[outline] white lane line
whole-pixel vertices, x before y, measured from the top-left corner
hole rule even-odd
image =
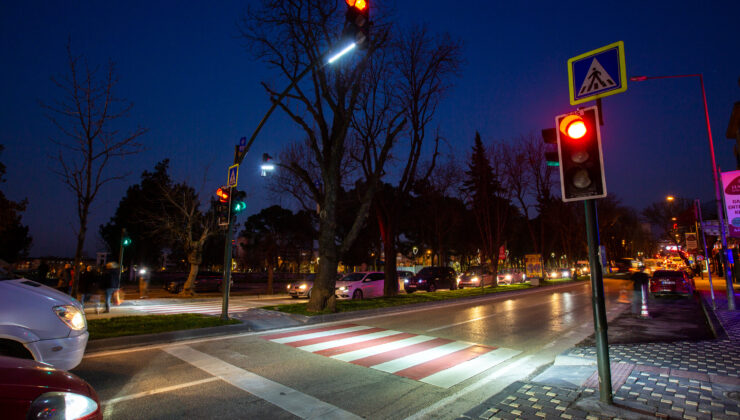
[[[249,393],[301,418],[308,419],[360,419],[362,418],[318,399],[225,362],[217,358],[186,346],[173,346],[163,350],[174,356]]]
[[[367,329],[374,328],[369,326],[354,326],[345,328],[331,330],[312,333],[280,338],[269,340],[269,341],[282,344],[299,341],[310,339],[319,338],[350,332],[359,331]]]
[[[426,330],[425,332],[431,332],[449,328],[489,318],[494,317],[499,317],[503,315],[497,312],[492,314],[462,321],[456,323],[445,325],[438,327]],[[544,302],[537,303],[528,306],[524,308],[529,308],[533,306],[538,306],[546,304],[550,304],[549,300]],[[588,292],[582,292],[580,293],[573,293],[574,296],[585,294]]]
[[[472,346],[474,344],[458,341],[450,343],[419,352],[418,352],[386,362],[371,366],[371,368],[390,373],[396,372],[413,366],[433,360]]]
[[[313,352],[346,345],[358,343],[384,337],[400,334],[402,332],[391,330],[382,331],[338,340],[336,340],[321,343],[299,347],[297,349],[309,352]]]
[[[416,336],[401,340],[354,351],[331,356],[331,358],[348,362],[382,353],[431,340],[435,338],[430,336]]]
[[[136,399],[147,396],[159,394],[194,386],[220,380],[218,377],[212,377],[204,379],[193,381],[176,385],[154,389],[134,394],[118,397],[102,402],[103,407],[125,401]]]
[[[461,398],[465,395],[487,385],[492,381],[515,371],[519,379],[526,377],[538,367],[528,364],[533,356],[526,356],[504,367],[495,369],[488,376],[449,396],[433,404],[406,418],[406,420],[412,420],[430,418],[431,414],[439,411]],[[509,383],[514,383],[515,378]]]
[[[453,367],[436,373],[419,380],[432,385],[448,388],[499,364],[521,353],[521,351],[505,348],[499,348],[478,357],[459,364]]]

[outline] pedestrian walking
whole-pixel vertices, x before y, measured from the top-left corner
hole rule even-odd
[[[85,270],[80,273],[79,278],[79,283],[78,292],[80,295],[80,301],[84,307],[85,303],[89,301],[92,294],[96,291],[98,283],[98,273],[96,269],[93,265],[88,265]]]
[[[63,268],[60,271],[58,277],[57,289],[62,292],[71,295],[72,291],[72,277],[71,264],[65,264]]]
[[[139,282],[140,298],[143,299],[148,298],[148,291],[150,279],[150,273],[146,268],[142,267],[138,270]]]
[[[105,308],[104,312],[106,313],[110,312],[112,295],[120,288],[120,272],[119,265],[115,262],[110,262],[106,264],[106,269],[102,277],[102,286],[105,291]]]
[[[644,267],[640,267],[638,271],[634,273],[631,277],[633,284],[632,309],[631,313],[637,315],[641,314],[641,307],[643,300],[644,296],[643,295],[646,291],[647,285],[649,281],[649,275],[644,272]]]

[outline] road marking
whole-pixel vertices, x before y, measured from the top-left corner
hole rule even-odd
[[[467,394],[487,385],[492,381],[513,372],[517,372],[517,377],[521,379],[527,376],[536,369],[537,366],[526,366],[532,356],[526,356],[503,367],[496,368],[487,376],[452,395],[445,398],[406,418],[406,420],[414,420],[428,418],[433,413],[438,412],[447,406],[455,402]],[[517,379],[513,379],[499,389],[494,394],[499,392],[504,388]]]
[[[141,312],[153,314],[167,314],[190,313],[195,313],[213,315],[222,314],[222,302],[210,301],[208,302],[175,303],[127,306],[124,308]],[[232,304],[229,308],[229,313],[233,313],[244,312],[255,307],[241,304]]]
[[[301,350],[385,372],[442,387],[450,387],[516,355],[519,351],[475,344],[467,342],[368,327],[361,329],[354,325],[343,324],[330,329],[326,327],[281,334],[263,336],[262,338],[273,342],[295,347]]]
[[[102,406],[106,406],[126,401],[157,394],[169,392],[185,388],[220,380],[218,377],[211,377],[205,379],[193,381],[176,385],[154,389],[134,394],[118,397],[102,402]]]
[[[360,419],[362,418],[318,399],[225,362],[217,358],[189,347],[180,345],[166,348],[163,350],[174,356],[251,394],[301,418],[308,419]]]

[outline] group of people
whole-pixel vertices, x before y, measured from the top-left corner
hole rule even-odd
[[[105,295],[105,307],[104,312],[110,312],[113,295],[120,289],[120,272],[118,264],[114,262],[109,262],[103,268],[92,265],[88,265],[79,275],[79,283],[77,289],[78,299],[83,305],[88,302],[91,296],[99,291],[103,291]],[[69,263],[65,265],[58,274],[58,280],[57,289],[72,296],[74,290],[74,271]]]

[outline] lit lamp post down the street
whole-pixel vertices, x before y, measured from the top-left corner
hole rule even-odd
[[[708,111],[706,95],[703,79],[703,74],[697,74],[676,75],[666,76],[638,76],[630,77],[631,81],[638,82],[655,79],[698,77],[701,85],[703,104],[709,142],[713,176],[715,189],[715,196],[717,203],[718,218],[720,222],[720,231],[723,250],[725,254],[724,262],[727,290],[727,300],[728,310],[735,310],[735,303],[731,269],[728,262],[731,261],[731,255],[727,245],[726,231],[724,221],[724,216],[720,186],[718,175],[713,141]]]

